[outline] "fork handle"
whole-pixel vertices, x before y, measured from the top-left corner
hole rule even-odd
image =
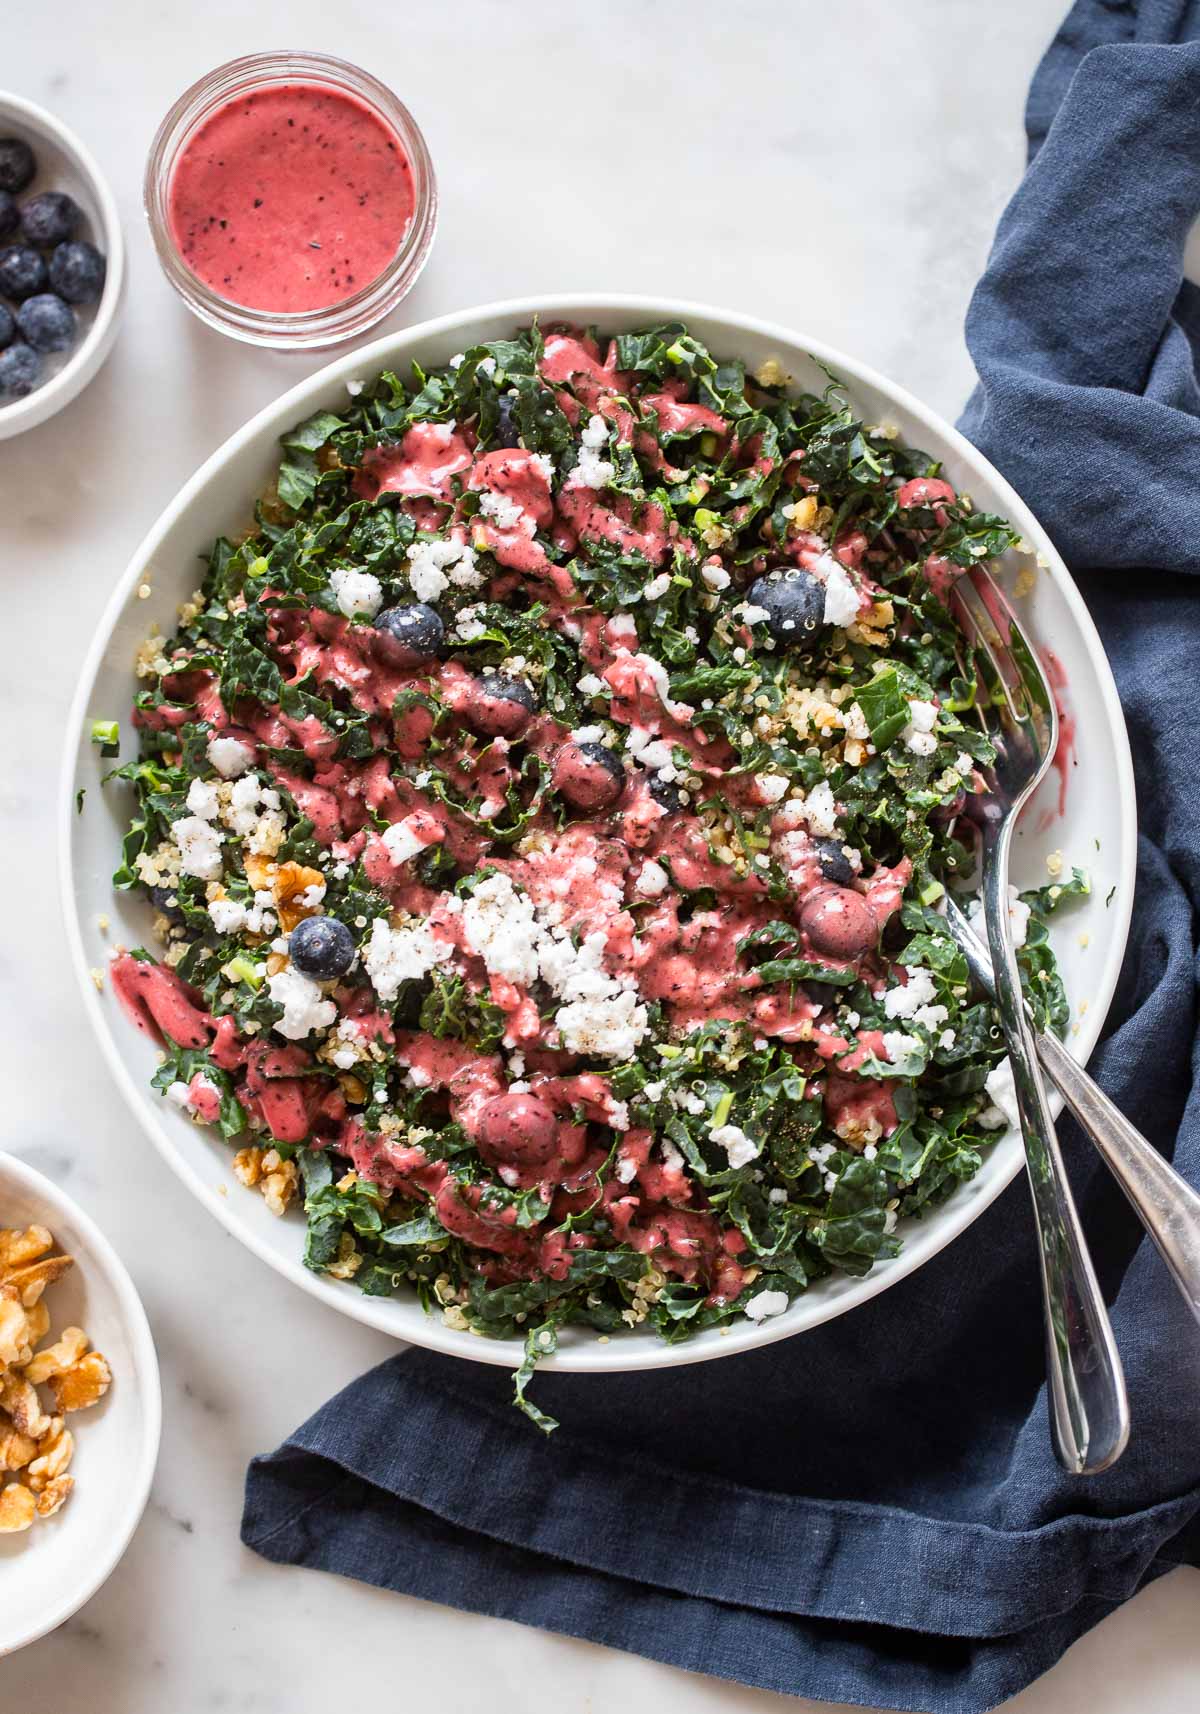
[[[1023,1002],[1008,913],[1007,884],[1011,818],[998,827],[984,824],[984,905],[996,987],[996,1001],[1009,1050],[1037,1227],[1046,1319],[1049,1400],[1055,1450],[1062,1467],[1074,1474],[1096,1474],[1117,1461],[1129,1437],[1129,1416],[1124,1379],[1113,1332],[1088,1253],[1064,1166],[1038,1063],[1034,1032]]]
[[[1200,1321],[1200,1196],[1128,1120],[1053,1034],[1038,1036],[1037,1045],[1042,1063],[1071,1110],[1117,1180],[1174,1277],[1194,1316]]]

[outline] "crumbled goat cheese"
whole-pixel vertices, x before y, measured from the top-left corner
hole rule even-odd
[[[519,526],[524,515],[522,507],[518,503],[491,489],[484,488],[480,491],[480,512],[482,516],[491,520],[502,531],[510,531]]]
[[[669,878],[665,869],[659,863],[647,859],[643,864],[638,874],[636,885],[638,892],[647,897],[656,897],[665,891],[669,883]]]
[[[329,579],[330,587],[340,612],[348,619],[358,613],[374,619],[382,604],[382,585],[374,574],[349,567],[339,567],[332,572]]]
[[[1008,888],[1008,910],[1014,948],[1021,948],[1026,942],[1031,908],[1021,900],[1017,888],[1010,884]],[[983,901],[977,898],[970,906],[968,913],[969,921],[986,942],[986,925]]]
[[[664,665],[653,657],[643,653],[637,653],[632,658],[641,667],[650,679],[661,703],[669,714],[675,717],[691,718],[692,710],[685,704],[673,702],[670,697],[669,688],[669,675]]]
[[[935,731],[938,710],[934,703],[917,699],[908,701],[909,713],[909,723],[905,726],[900,735],[905,747],[914,754],[928,756],[935,752],[938,740]]]
[[[923,1045],[920,1038],[901,1031],[884,1032],[882,1039],[885,1057],[892,1063],[899,1063],[909,1056],[923,1052]]]
[[[334,1002],[325,998],[317,984],[290,966],[269,977],[268,984],[271,999],[283,1007],[283,1016],[271,1026],[279,1034],[290,1040],[297,1041],[305,1038],[313,1031],[331,1026],[337,1017],[337,1009]]]
[[[216,820],[219,805],[217,787],[210,782],[206,782],[197,777],[191,781],[186,798],[186,806],[193,814],[207,821]]]
[[[585,487],[595,490],[602,489],[612,482],[615,472],[613,464],[601,457],[599,449],[607,445],[609,430],[603,417],[594,413],[582,433],[577,463],[566,482],[568,487]]]
[[[246,772],[254,760],[255,750],[250,746],[234,736],[222,735],[210,739],[207,746],[207,756],[212,766],[223,779],[231,780]]]
[[[576,688],[586,697],[593,697],[602,693],[604,686],[603,681],[593,673],[585,673],[577,682]]]
[[[414,544],[407,549],[409,584],[418,600],[429,603],[436,602],[449,584],[468,589],[478,588],[483,583],[483,572],[478,566],[474,549],[460,541],[435,539]]]
[[[538,977],[537,929],[533,904],[527,895],[518,891],[507,875],[495,874],[484,879],[464,902],[462,915],[465,937],[469,948],[483,959],[488,972],[527,987]]]
[[[220,877],[222,865],[220,847],[225,836],[208,821],[198,816],[189,816],[171,823],[171,835],[180,853],[180,866],[184,872],[203,880],[214,880]]]
[[[786,1292],[775,1290],[765,1290],[758,1293],[744,1305],[744,1314],[753,1321],[761,1321],[766,1318],[781,1314],[788,1308],[788,1298]]]
[[[986,1077],[985,1090],[991,1104],[979,1113],[978,1122],[984,1129],[995,1130],[1019,1127],[1019,1118],[1013,1073],[1010,1059],[1006,1056]]]
[[[363,1040],[357,1024],[354,1020],[343,1018],[339,1022],[332,1038],[337,1044],[330,1053],[331,1062],[341,1070],[349,1070],[363,1058]]]
[[[393,864],[399,865],[405,863],[425,849],[425,842],[419,838],[413,830],[412,822],[414,818],[410,817],[388,827],[381,836],[381,840]]]
[[[785,775],[755,775],[755,783],[761,798],[768,804],[776,803],[785,796],[789,788],[789,782]]]
[[[817,562],[817,569],[824,573],[825,592],[823,618],[826,624],[842,627],[849,625],[857,618],[860,606],[859,594],[842,566],[831,554],[821,554]]]
[[[843,714],[844,729],[846,736],[864,742],[870,740],[870,728],[860,704],[855,700]]]
[[[834,835],[836,824],[836,806],[831,787],[828,781],[822,781],[807,793],[802,806],[802,813],[810,832],[817,837],[828,837]]]
[[[775,1205],[782,1205],[787,1203],[789,1194],[786,1188],[780,1187],[776,1187],[768,1190],[768,1202]]]
[[[713,1142],[725,1151],[731,1168],[738,1168],[746,1165],[761,1153],[761,1145],[750,1139],[742,1129],[735,1125],[727,1124],[710,1129],[709,1134]]]
[[[747,602],[741,604],[733,610],[735,616],[740,618],[747,625],[752,627],[756,624],[764,622],[770,617],[769,611],[760,606]]]
[[[489,355],[479,360],[476,366],[476,371],[490,379],[495,375],[497,366],[496,359]]]
[[[637,1163],[635,1159],[629,1156],[621,1156],[616,1163],[615,1176],[620,1183],[629,1184],[637,1174]]]
[[[709,589],[719,592],[729,587],[731,581],[730,574],[721,566],[702,566],[700,574],[702,580]]]
[[[642,595],[645,600],[651,601],[659,599],[667,593],[671,585],[671,578],[669,574],[663,573],[658,576],[642,587]]]
[[[423,922],[393,930],[384,917],[376,917],[373,922],[371,938],[363,952],[363,963],[377,994],[386,1003],[393,1001],[403,982],[422,978],[437,964],[445,962],[454,954],[450,943],[436,941],[427,924]]]

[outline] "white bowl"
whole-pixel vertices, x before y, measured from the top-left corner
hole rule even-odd
[[[1115,987],[1128,929],[1135,863],[1135,815],[1131,760],[1116,688],[1087,610],[1047,536],[1009,485],[958,433],[899,387],[821,342],[758,321],[686,303],[622,296],[561,296],[505,302],[451,315],[382,339],[332,363],[252,419],[199,470],[152,528],[114,594],[83,670],[68,733],[61,803],[61,875],[68,932],[85,1004],[108,1062],[148,1134],[180,1176],[231,1233],[310,1294],[367,1324],[414,1343],[477,1360],[513,1366],[520,1358],[518,1341],[495,1341],[452,1330],[422,1311],[414,1297],[374,1298],[305,1270],[301,1262],[301,1232],[294,1218],[273,1218],[260,1196],[231,1184],[229,1148],[164,1104],[148,1086],[157,1059],[154,1043],[128,1025],[110,991],[97,992],[88,970],[103,966],[112,943],[151,944],[151,908],[130,894],[114,894],[109,881],[131,799],[120,789],[98,789],[106,764],[87,740],[90,718],[122,716],[122,760],[136,752],[128,721],[134,652],[154,621],[169,635],[180,603],[200,580],[198,557],[220,533],[232,533],[250,522],[252,501],[275,471],[279,435],[315,409],[345,406],[347,382],[419,359],[434,364],[473,344],[505,335],[537,314],[617,331],[680,318],[719,355],[743,357],[751,367],[774,356],[803,384],[820,391],[826,382],[814,358],[841,375],[867,420],[894,422],[906,440],[943,460],[949,478],[982,508],[1006,515],[1045,565],[1018,606],[1036,640],[1053,648],[1066,671],[1078,738],[1063,818],[1057,815],[1058,781],[1053,774],[1025,816],[1019,840],[1018,877],[1026,886],[1046,881],[1045,857],[1056,849],[1093,872],[1092,897],[1060,920],[1054,943],[1079,1022],[1070,1044],[1083,1059],[1095,1044]],[[1022,1168],[1021,1142],[1008,1135],[995,1144],[977,1177],[922,1221],[908,1222],[901,1256],[860,1279],[837,1275],[808,1290],[783,1315],[758,1325],[745,1321],[670,1347],[642,1329],[601,1344],[588,1330],[567,1329],[549,1368],[598,1371],[666,1367],[744,1351],[808,1328],[865,1301],[919,1267],[972,1222]],[[96,927],[102,913],[113,922],[107,938]],[[75,814],[76,792],[87,789],[83,814]],[[139,600],[134,592],[148,581],[152,594]],[[1020,565],[1003,570],[1011,584]]]
[[[84,223],[78,235],[95,244],[106,258],[106,279],[99,303],[76,308],[80,334],[68,353],[48,361],[60,366],[24,400],[0,400],[0,440],[11,438],[48,420],[75,398],[100,370],[115,341],[124,294],[125,274],[124,242],[115,200],[92,155],[74,134],[49,112],[17,96],[0,91],[0,137],[16,136],[27,142],[37,155],[38,174],[19,201],[45,190],[60,190],[71,196],[83,211]]]
[[[110,1364],[113,1382],[99,1403],[67,1419],[76,1443],[70,1470],[77,1485],[60,1511],[20,1534],[0,1536],[0,1561],[6,1598],[0,1603],[0,1657],[48,1633],[68,1618],[101,1587],[118,1563],[144,1511],[156,1463],[160,1436],[161,1402],[158,1364],[149,1325],[135,1287],[111,1245],[87,1215],[52,1182],[13,1156],[0,1153],[0,1226],[23,1228],[34,1223],[49,1228],[58,1249],[74,1256],[76,1264],[46,1292],[53,1338],[69,1325],[81,1327]]]

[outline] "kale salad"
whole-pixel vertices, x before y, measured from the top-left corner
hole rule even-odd
[[[968,888],[974,860],[962,812],[992,755],[975,712],[983,691],[946,601],[956,572],[1015,545],[1006,521],[974,510],[927,456],[857,418],[834,377],[820,395],[797,392],[777,362],[749,374],[674,324],[623,334],[537,325],[455,355],[445,366],[351,383],[345,409],[316,412],[283,437],[280,469],[244,536],[218,539],[173,637],[150,636],[137,657],[139,758],[109,776],[137,794],[115,883],[154,901],[156,945],[116,955],[110,981],[134,1021],[164,1048],[155,1083],[166,1099],[228,1140],[235,1174],[279,1212],[304,1209],[306,1265],[371,1294],[410,1292],[454,1328],[526,1341],[516,1400],[542,1428],[554,1426],[525,1394],[531,1370],[569,1324],[608,1340],[646,1324],[670,1342],[743,1316],[762,1323],[831,1271],[861,1274],[898,1251],[897,1222],[951,1196],[1007,1121],[1006,1064],[993,1009],[977,998],[937,908],[946,888]],[[1012,902],[1021,968],[1038,1025],[1063,1031],[1068,1011],[1047,938],[1047,912],[1087,882],[1079,871]]]

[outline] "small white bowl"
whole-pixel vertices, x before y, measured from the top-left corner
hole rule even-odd
[[[42,424],[73,400],[100,370],[116,338],[125,285],[125,248],[115,200],[93,157],[80,140],[49,112],[19,97],[0,91],[0,137],[16,136],[27,142],[37,156],[38,176],[18,200],[52,189],[68,193],[83,210],[84,224],[79,236],[93,243],[106,258],[106,282],[98,304],[77,307],[80,335],[70,350],[57,359],[61,366],[25,399],[0,400],[0,441]]]
[[[0,1536],[0,1576],[6,1595],[0,1606],[0,1657],[38,1639],[65,1621],[99,1589],[119,1562],[144,1511],[156,1463],[161,1427],[161,1394],[156,1352],[144,1309],[127,1271],[106,1238],[83,1211],[48,1179],[11,1155],[0,1153],[0,1226],[22,1228],[35,1223],[49,1228],[59,1249],[75,1257],[75,1264],[46,1294],[53,1339],[69,1324],[82,1328],[109,1363],[113,1381],[102,1401],[68,1419],[76,1444],[70,1470],[77,1485],[60,1511],[20,1534]]]

